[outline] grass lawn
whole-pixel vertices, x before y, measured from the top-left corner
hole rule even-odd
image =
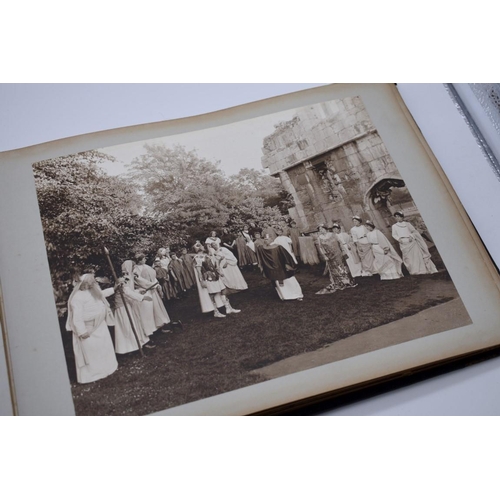
[[[201,314],[196,290],[189,291],[186,298],[169,302],[167,308],[172,319],[182,319],[185,330],[167,334],[156,333],[153,337],[155,349],[144,349],[145,357],[141,358],[138,352],[118,356],[119,369],[106,379],[85,385],[76,385],[70,333],[63,333],[76,411],[78,415],[139,415],[151,413],[264,381],[263,377],[248,372],[294,355],[316,350],[336,341],[416,313],[427,308],[450,300],[459,296],[445,271],[435,275],[409,276],[393,281],[379,281],[378,276],[357,279],[359,286],[329,295],[314,295],[329,282],[323,274],[323,266],[300,268],[297,278],[303,289],[304,301],[281,302],[271,284],[256,271],[244,272],[250,290],[230,296],[232,305],[243,312],[220,319]]]

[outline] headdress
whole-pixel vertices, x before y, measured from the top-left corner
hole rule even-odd
[[[365,225],[372,226],[370,227],[375,228],[375,226],[373,222],[369,220],[368,219],[365,223]]]
[[[335,228],[341,229],[340,225],[336,223],[335,222],[332,226],[332,229]]]
[[[394,214],[394,216],[397,216],[398,215],[404,218],[404,213],[401,211],[396,211]]]
[[[359,222],[363,222],[362,221],[361,217],[357,216],[353,216],[352,219],[354,220],[358,220]]]

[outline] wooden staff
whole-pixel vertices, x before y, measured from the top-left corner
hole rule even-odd
[[[118,288],[129,320],[132,328],[133,333],[137,343],[141,356],[144,356],[143,350],[140,342],[129,310],[125,299],[125,295],[122,289],[121,284]],[[104,252],[106,256],[111,270],[116,284],[118,282],[118,278],[115,271],[110,258],[108,249],[104,245]]]

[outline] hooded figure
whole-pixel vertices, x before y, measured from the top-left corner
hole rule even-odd
[[[300,285],[294,276],[297,268],[297,265],[289,252],[279,245],[271,243],[269,234],[266,234],[264,241],[265,244],[256,248],[262,268],[264,276],[272,281],[281,300],[303,300],[303,295]]]
[[[78,383],[89,383],[107,377],[115,371],[118,366],[108,324],[113,325],[114,323],[109,304],[106,298],[114,293],[114,288],[108,288],[102,292],[92,273],[82,275],[76,283],[68,302],[68,314],[66,329],[73,332],[73,347],[75,358],[77,379]]]

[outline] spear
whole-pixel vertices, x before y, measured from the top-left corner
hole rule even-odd
[[[143,350],[140,342],[129,310],[125,298],[124,293],[120,285],[118,289],[121,296],[129,321],[140,352],[141,356],[144,356]],[[108,249],[104,245],[104,252],[106,256],[111,270],[116,284],[118,282],[118,278],[115,271],[112,263],[110,257]]]

